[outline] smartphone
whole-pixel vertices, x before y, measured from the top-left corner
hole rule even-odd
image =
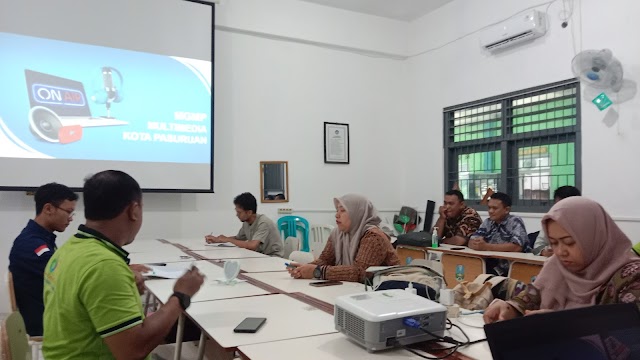
[[[322,281],[309,283],[310,286],[319,287],[337,285],[341,285],[342,283],[341,281],[333,280],[330,280],[326,281]]]
[[[452,247],[451,250],[463,250],[466,248],[462,247]]]
[[[243,320],[234,330],[235,333],[256,333],[263,325],[266,321],[266,318],[254,318],[248,317]]]

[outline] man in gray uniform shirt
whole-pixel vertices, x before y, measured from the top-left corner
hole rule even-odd
[[[277,227],[273,221],[264,215],[256,213],[257,209],[257,202],[255,197],[250,193],[246,192],[239,195],[234,199],[237,217],[243,224],[237,235],[233,237],[229,237],[222,235],[217,236],[209,235],[205,236],[206,243],[220,243],[229,242],[239,247],[262,253],[266,255],[283,257],[284,251],[284,245]]]

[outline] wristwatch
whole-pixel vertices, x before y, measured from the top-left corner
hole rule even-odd
[[[321,279],[322,277],[322,271],[320,265],[319,265],[314,269],[313,276],[316,279]]]
[[[175,292],[170,296],[174,296],[177,298],[182,309],[185,310],[189,307],[191,302],[191,298],[190,296],[180,292]]]

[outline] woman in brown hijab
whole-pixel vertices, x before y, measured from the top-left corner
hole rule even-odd
[[[542,225],[548,237],[554,253],[545,263],[537,279],[525,289],[509,301],[496,300],[484,311],[485,322],[492,322],[514,318],[526,314],[583,307],[599,304],[624,303],[636,303],[640,309],[640,259],[631,252],[631,242],[602,207],[596,202],[583,197],[572,197],[561,200],[542,218]]]
[[[311,279],[313,278],[331,280],[354,281],[363,281],[365,277],[365,270],[372,266],[384,266],[399,265],[399,260],[387,236],[378,226],[381,221],[373,204],[363,196],[352,194],[348,194],[338,198],[334,198],[334,203],[336,210],[336,227],[331,233],[325,248],[318,259],[308,264],[292,264],[296,267],[288,270],[293,278]]]

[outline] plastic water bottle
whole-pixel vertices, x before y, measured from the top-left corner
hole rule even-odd
[[[436,227],[434,227],[432,236],[432,240],[431,247],[434,248],[438,248],[439,244],[438,243],[438,237],[437,232],[438,228]]]

